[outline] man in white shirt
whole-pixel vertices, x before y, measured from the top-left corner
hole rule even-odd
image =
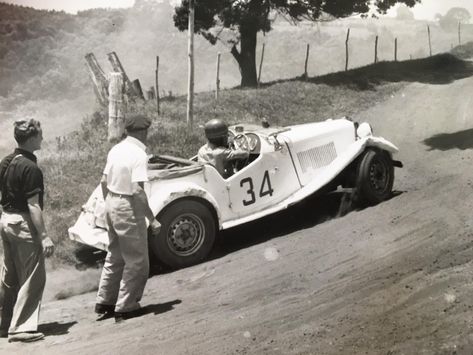
[[[148,181],[147,170],[147,158],[146,149],[147,131],[151,123],[150,119],[142,115],[131,115],[125,119],[126,138],[112,148],[109,152],[101,183],[103,193],[105,201],[105,213],[108,226],[109,245],[98,289],[95,311],[98,315],[97,320],[101,320],[114,316],[117,322],[140,314],[140,302],[149,273],[149,264],[146,217],[149,221],[153,234],[159,233],[160,224],[155,218],[148,204],[148,200],[144,191],[144,182]]]

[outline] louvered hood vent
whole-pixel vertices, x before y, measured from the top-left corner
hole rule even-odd
[[[337,156],[335,146],[333,142],[303,151],[297,153],[297,156],[303,173],[304,173],[311,169],[314,170],[329,165]]]

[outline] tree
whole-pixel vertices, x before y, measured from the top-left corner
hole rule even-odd
[[[459,7],[456,7],[449,9],[447,13],[443,16],[439,14],[435,15],[438,20],[441,28],[447,31],[454,31],[457,27],[459,22],[463,23],[467,23],[471,20],[471,15],[467,9]]]
[[[303,20],[318,21],[321,17],[340,18],[356,14],[367,14],[370,10],[371,0],[332,0],[328,1],[314,0],[195,0],[195,32],[204,36],[210,43],[215,44],[218,39],[229,44],[231,48],[230,52],[238,63],[241,75],[241,87],[247,87],[256,86],[257,82],[255,57],[258,32],[270,32],[272,20],[274,14],[280,14],[293,23]],[[182,0],[181,4],[175,8],[174,23],[179,30],[185,31],[188,27],[189,0]],[[375,8],[380,13],[384,13],[397,3],[403,3],[408,6],[413,6],[422,0],[374,0]],[[229,39],[224,37],[229,30],[235,35]],[[240,49],[236,48],[239,43]]]
[[[414,15],[412,11],[405,5],[403,4],[399,6],[396,11],[396,19],[398,20],[409,21],[414,20]]]

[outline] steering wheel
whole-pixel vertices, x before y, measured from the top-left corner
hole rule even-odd
[[[250,144],[249,139],[247,135],[243,133],[239,133],[241,134],[237,134],[233,139],[232,145],[233,145],[232,149],[239,149],[244,150],[248,152],[250,152]]]
[[[234,150],[238,149],[241,150],[248,152],[248,154],[247,158],[243,160],[239,159],[233,160],[231,163],[233,171],[234,172],[236,172],[240,170],[247,165],[249,161],[250,145],[249,139],[247,135],[243,133],[241,133],[236,135],[233,139],[232,143],[230,144],[230,148]]]

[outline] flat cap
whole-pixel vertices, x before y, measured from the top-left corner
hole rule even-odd
[[[125,129],[129,131],[134,131],[147,129],[150,127],[151,123],[151,119],[144,115],[140,114],[131,114],[133,115],[128,115],[125,119]]]

